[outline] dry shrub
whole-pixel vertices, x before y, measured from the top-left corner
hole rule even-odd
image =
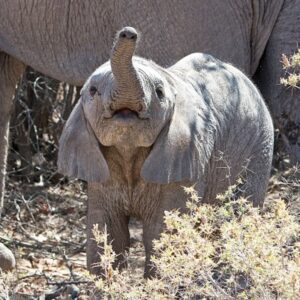
[[[286,72],[286,74],[285,78],[281,78],[281,84],[294,88],[300,88],[299,83],[300,85],[300,75],[299,71],[300,65],[300,49],[298,49],[298,51],[289,57],[287,57],[284,53],[282,56],[282,62],[283,68]]]
[[[8,173],[11,178],[16,179],[20,179],[28,183],[35,183],[39,181],[40,185],[51,182],[57,183],[56,164],[58,142],[63,126],[68,118],[79,97],[79,88],[53,79],[42,74],[28,67],[24,73],[16,89],[14,105],[15,106],[10,125],[10,150],[8,162]]]
[[[103,270],[103,278],[94,280],[97,292],[103,299],[300,299],[300,244],[299,237],[300,227],[288,212],[284,201],[280,200],[272,201],[261,212],[244,199],[230,200],[235,187],[231,187],[228,192],[223,195],[219,196],[220,206],[213,206],[206,204],[202,204],[193,188],[185,188],[189,198],[187,204],[188,212],[183,214],[175,211],[165,213],[165,230],[160,239],[154,242],[155,253],[152,258],[153,264],[157,271],[157,278],[132,280],[129,269],[122,271],[113,269],[112,265],[116,256],[107,240],[107,232],[99,232],[98,227],[94,228],[95,239],[102,249],[99,263]]]

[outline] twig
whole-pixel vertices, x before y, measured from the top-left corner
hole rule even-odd
[[[65,285],[69,285],[74,284],[74,285],[81,284],[86,284],[93,283],[93,281],[89,280],[74,280],[72,281],[53,282],[48,282],[48,285],[56,285],[60,287]]]
[[[50,277],[43,272],[39,273],[40,272],[36,272],[32,274],[31,274],[18,278],[19,281],[34,277],[43,277],[46,279],[47,283],[47,285],[55,285],[59,287],[67,285],[70,285],[75,284],[73,285],[82,284],[86,284],[93,283],[93,281],[91,280],[79,280],[61,281],[62,282],[55,281]]]
[[[220,285],[213,279],[211,275],[206,272],[205,271],[205,276],[212,284],[218,291],[221,295],[225,297],[225,299],[234,300],[235,298],[226,293],[226,291],[222,289]]]
[[[63,259],[66,265],[67,266],[70,273],[70,279],[74,280],[76,276],[75,275],[73,271],[73,266],[69,259],[65,253],[63,253]]]
[[[22,194],[21,198],[25,205],[25,206],[27,209],[34,223],[36,222],[36,221],[32,213],[27,201],[25,199],[23,195]]]
[[[59,247],[60,245],[48,245],[42,242],[35,240],[34,239],[35,243],[30,243],[21,241],[14,239],[10,239],[6,237],[1,237],[0,235],[0,241],[4,243],[9,245],[13,244],[17,246],[35,249],[38,249],[46,251],[57,254],[61,254],[63,250],[57,249],[53,248],[55,247]],[[79,252],[84,249],[85,243],[84,241],[84,243],[75,248],[75,249],[70,253],[75,254]],[[61,246],[68,246],[72,245],[72,243],[63,242]]]
[[[14,198],[14,204],[17,211],[16,216],[17,221],[21,222],[20,215],[20,207],[17,202],[17,200],[18,199]]]
[[[19,281],[30,278],[35,277],[44,277],[46,279],[47,283],[48,284],[53,280],[43,272],[41,272],[41,273],[37,271],[38,272],[33,272],[35,273],[31,274],[18,278]]]
[[[41,246],[42,245],[37,245],[25,242],[24,242],[17,240],[14,239],[14,240],[4,237],[0,237],[0,241],[4,243],[10,244],[14,244],[18,246],[32,248],[36,249],[39,248],[40,250]]]
[[[44,245],[43,243],[37,242],[35,244],[24,242],[17,240],[14,239],[14,240],[8,238],[2,237],[0,237],[0,241],[4,243],[5,244],[11,245],[12,244],[17,246],[29,248],[36,249],[44,250],[50,252],[57,254],[61,254],[61,251],[58,250],[54,248],[50,245]]]
[[[17,226],[17,227],[21,229],[21,230],[28,239],[30,239],[39,244],[42,242],[38,240],[34,235],[27,232],[22,225],[22,223],[18,223]]]

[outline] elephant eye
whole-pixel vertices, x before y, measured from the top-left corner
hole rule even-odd
[[[158,98],[161,99],[165,96],[164,95],[163,89],[160,85],[159,87],[157,87],[155,91]]]
[[[89,90],[90,96],[93,97],[94,97],[94,96],[97,92],[97,88],[95,86],[91,86]]]

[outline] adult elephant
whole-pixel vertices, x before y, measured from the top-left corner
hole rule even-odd
[[[150,57],[162,65],[167,65],[173,63],[191,52],[206,52],[233,64],[252,76],[256,73],[257,82],[269,104],[274,118],[283,131],[287,128],[293,128],[294,132],[283,132],[289,140],[291,151],[295,160],[300,160],[300,132],[299,124],[300,118],[299,99],[299,91],[288,91],[278,84],[281,73],[280,57],[282,53],[292,53],[300,40],[300,0],[191,0],[187,1],[157,0],[146,1],[140,0],[90,0],[86,1],[76,0],[0,0],[0,105],[1,109],[0,124],[0,197],[2,206],[4,186],[5,164],[7,153],[9,118],[12,105],[12,97],[16,83],[25,66],[29,65],[39,71],[57,79],[77,85],[81,85],[92,71],[109,57],[111,42],[116,30],[128,25],[141,29],[144,34],[144,45],[136,52],[146,58]],[[291,124],[285,127],[281,124]]]

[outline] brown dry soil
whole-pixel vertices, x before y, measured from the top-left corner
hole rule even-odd
[[[4,286],[9,287],[10,299],[87,299],[92,290],[92,285],[86,269],[85,256],[86,232],[86,197],[84,183],[77,181],[72,181],[67,184],[47,187],[24,184],[13,181],[8,181],[7,188],[4,215],[0,225],[0,241],[8,246],[15,254],[17,262],[17,268],[10,274],[0,274],[0,299],[8,299]],[[266,201],[281,198],[286,201],[291,212],[296,215],[300,223],[300,171],[295,167],[283,172],[278,172],[271,177]],[[133,276],[142,276],[144,259],[144,252],[141,240],[141,225],[134,219],[131,223],[131,251],[129,257],[129,266],[132,270]]]

